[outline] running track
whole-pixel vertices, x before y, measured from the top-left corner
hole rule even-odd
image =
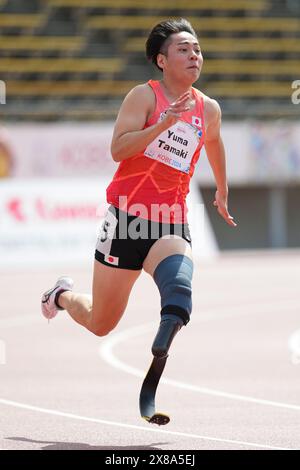
[[[123,450],[184,449],[300,449],[300,366],[292,363],[289,341],[294,333],[293,348],[297,347],[297,333],[300,328],[300,251],[264,252],[227,254],[210,261],[197,262],[194,280],[194,305],[192,321],[175,338],[157,397],[157,409],[172,416],[170,424],[160,428],[148,424],[139,417],[138,398],[143,377],[150,364],[152,342],[159,320],[159,297],[151,278],[144,273],[135,286],[125,315],[114,332],[105,338],[97,338],[72,321],[65,312],[49,323],[40,315],[39,302],[41,292],[50,286],[58,275],[68,274],[74,277],[76,290],[90,292],[91,266],[41,269],[0,271],[0,351],[5,352],[6,362],[0,366],[0,449],[90,449]]]

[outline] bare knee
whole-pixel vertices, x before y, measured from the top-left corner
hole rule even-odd
[[[99,315],[92,316],[91,319],[88,329],[94,334],[97,336],[102,337],[107,335],[115,328],[119,321],[122,315],[123,311],[121,312],[111,312],[110,310],[108,318],[101,319]]]
[[[90,331],[94,334],[99,337],[103,337],[109,334],[114,328],[114,326],[108,325],[103,325],[99,324],[90,327]]]

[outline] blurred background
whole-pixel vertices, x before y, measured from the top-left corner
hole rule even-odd
[[[0,114],[0,265],[45,261],[45,249],[50,262],[57,257],[77,262],[84,258],[94,243],[96,222],[105,212],[105,189],[116,168],[109,151],[114,120],[125,94],[135,85],[162,76],[145,58],[144,45],[151,28],[162,19],[184,17],[190,20],[198,35],[204,58],[204,66],[196,87],[219,101],[223,112],[223,137],[227,153],[228,177],[230,188],[229,208],[239,226],[234,230],[227,226],[213,208],[214,180],[204,154],[200,159],[195,176],[197,191],[201,192],[215,244],[221,250],[296,248],[300,246],[300,218],[298,214],[300,189],[300,0],[163,0],[147,2],[131,0],[0,0]]]

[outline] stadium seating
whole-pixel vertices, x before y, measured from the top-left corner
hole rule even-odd
[[[1,49],[8,51],[66,51],[64,50],[73,51],[78,51],[82,49],[84,42],[84,38],[79,36],[68,37],[60,36],[53,36],[49,37],[43,36],[15,36],[1,36]]]
[[[270,0],[252,0],[251,2],[248,0],[201,0],[201,4],[198,0],[166,0],[147,2],[143,3],[139,0],[114,0],[112,3],[111,0],[85,0],[84,3],[85,8],[110,8],[110,10],[124,8],[135,8],[143,11],[148,10],[164,9],[167,10],[185,10],[183,11],[194,10],[204,9],[211,10],[218,10],[222,9],[227,10],[235,10],[239,9],[244,10],[254,10],[259,11],[266,10],[270,4]],[[48,4],[58,7],[82,7],[82,0],[48,0]]]
[[[199,18],[186,15],[187,19],[191,21],[195,29],[201,32],[237,32],[241,33],[246,31],[251,32],[281,31],[284,32],[288,30],[298,32],[300,28],[300,19],[266,18],[247,17],[243,18],[235,17],[231,18],[227,16],[223,17],[205,17]],[[105,29],[140,30],[150,30],[151,26],[165,19],[165,15],[155,16],[149,16],[137,17],[134,15],[127,16],[121,15],[108,15],[104,16],[94,16],[86,20],[86,28]]]
[[[6,105],[0,109],[2,119],[13,120],[48,119],[52,120],[75,119],[113,119],[124,96],[131,87],[159,74],[145,59],[144,51],[146,38],[152,26],[163,18],[184,16],[191,21],[198,35],[205,60],[198,87],[221,102],[224,116],[232,118],[286,116],[292,118],[297,116],[298,110],[291,103],[291,83],[300,77],[300,20],[296,2],[280,0],[274,2],[269,0],[165,0],[146,2],[135,0],[33,0],[26,2],[19,0],[0,0],[0,56],[0,78],[5,82],[7,95]]]

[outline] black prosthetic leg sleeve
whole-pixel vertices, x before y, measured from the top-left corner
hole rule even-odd
[[[175,336],[182,326],[183,324],[182,320],[176,315],[172,315],[168,314],[163,316],[160,323],[159,328],[153,343],[152,348],[152,352],[154,356],[159,358],[166,357],[168,354],[169,349],[173,340]]]

